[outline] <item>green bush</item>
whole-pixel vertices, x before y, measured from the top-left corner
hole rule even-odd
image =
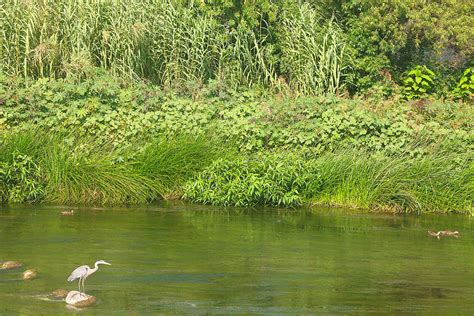
[[[465,99],[472,98],[472,97],[474,93],[474,69],[472,68],[467,68],[463,73],[456,86],[452,93],[455,98]]]
[[[447,0],[426,2],[422,0],[402,1],[352,0],[348,1],[324,3],[325,7],[329,10],[335,11],[340,18],[340,22],[347,33],[348,43],[354,50],[355,56],[354,60],[355,82],[354,90],[363,91],[388,77],[398,80],[411,65],[418,64],[425,64],[444,76],[465,66],[472,58],[473,48],[468,30],[474,28],[474,18],[470,12],[472,5],[470,1],[464,0],[453,1]],[[319,3],[324,1],[312,0]]]
[[[409,100],[416,98],[421,98],[426,97],[432,93],[434,86],[435,73],[429,69],[425,66],[416,66],[416,67],[407,72],[407,73],[403,80],[404,92],[404,97]]]
[[[0,162],[0,179],[2,183],[0,190],[1,199],[12,203],[31,202],[36,202],[42,200],[44,193],[44,185],[41,171],[36,163],[32,159],[31,157],[14,153],[12,161],[7,163],[3,162]]]
[[[240,158],[228,160],[222,159],[218,160],[186,185],[184,198],[199,203],[229,206],[248,206],[257,205],[280,206],[293,206],[302,205],[305,196],[310,194],[319,187],[318,174],[317,170],[313,169],[301,159],[296,159],[295,155],[262,155],[251,158]]]

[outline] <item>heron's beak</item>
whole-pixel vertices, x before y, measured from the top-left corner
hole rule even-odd
[[[104,261],[103,263],[107,265],[112,265],[109,263]]]

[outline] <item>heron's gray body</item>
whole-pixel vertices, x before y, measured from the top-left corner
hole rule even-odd
[[[87,277],[92,274],[96,272],[98,269],[98,265],[101,264],[112,265],[102,260],[98,260],[100,261],[95,262],[94,268],[90,268],[88,265],[84,265],[80,266],[74,270],[68,278],[67,280],[69,281],[73,281],[77,279],[79,279],[78,283],[79,291],[80,293],[81,291],[81,283],[83,292],[85,292],[84,287],[84,283]]]
[[[73,281],[86,275],[89,269],[90,271],[91,269],[88,265],[84,265],[75,269],[68,278],[67,281]]]

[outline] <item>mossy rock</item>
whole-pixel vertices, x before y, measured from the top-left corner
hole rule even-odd
[[[96,301],[96,297],[83,293],[76,291],[70,291],[67,295],[65,300],[67,304],[71,305],[78,308],[87,307],[93,305]]]
[[[7,270],[16,269],[21,267],[24,265],[20,262],[16,261],[5,261],[0,265],[0,269]]]
[[[37,276],[37,271],[34,269],[29,269],[23,272],[23,280],[31,280],[36,278]]]

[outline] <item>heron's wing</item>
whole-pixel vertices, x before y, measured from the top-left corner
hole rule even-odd
[[[86,275],[87,271],[89,268],[86,264],[75,269],[68,278],[67,281],[73,281]]]

